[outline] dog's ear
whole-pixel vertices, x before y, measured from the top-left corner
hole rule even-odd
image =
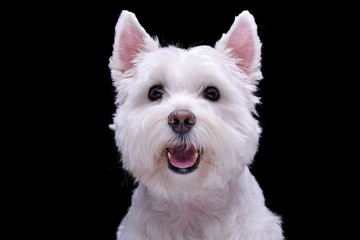
[[[139,23],[135,15],[129,11],[123,10],[121,14],[116,25],[115,30],[115,38],[113,48],[113,54],[110,59],[110,63],[109,65],[112,70],[117,70],[123,73],[133,68],[135,63],[136,58],[140,52],[148,52],[153,51],[157,49],[159,45],[157,40],[152,39],[142,26]]]
[[[246,74],[250,75],[251,73],[258,72],[260,66],[261,54],[261,43],[259,38],[257,34],[257,26],[255,22],[254,18],[248,11],[244,11],[236,17],[234,22],[229,31],[221,37],[221,39],[215,44],[215,49],[229,55],[237,59],[237,64]]]

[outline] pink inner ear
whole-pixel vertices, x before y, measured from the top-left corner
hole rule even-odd
[[[253,35],[252,30],[248,22],[244,22],[240,24],[239,24],[233,32],[232,32],[228,41],[227,47],[232,49],[231,54],[232,52],[233,56],[241,60],[238,64],[238,65],[245,73],[249,73],[249,71],[254,59],[255,49]]]
[[[132,23],[127,23],[129,24],[125,26],[119,42],[120,43],[119,50],[119,55],[122,65],[122,71],[126,71],[132,68],[134,64],[132,61],[133,61],[136,56],[144,47],[145,41],[144,42],[144,37],[139,28]]]

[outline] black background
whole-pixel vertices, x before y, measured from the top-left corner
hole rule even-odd
[[[214,45],[224,32],[228,31],[236,16],[244,10],[249,10],[253,14],[258,25],[258,33],[263,44],[262,53],[262,70],[264,77],[260,84],[258,93],[262,98],[262,104],[257,107],[263,129],[259,150],[251,167],[252,171],[264,192],[267,206],[282,217],[284,233],[287,239],[311,239],[307,236],[321,237],[326,229],[321,224],[330,212],[321,197],[329,187],[336,188],[337,183],[321,174],[328,172],[327,165],[334,165],[325,153],[332,146],[322,144],[328,130],[323,116],[330,106],[334,108],[339,107],[327,95],[326,86],[333,83],[324,77],[322,63],[328,50],[324,44],[325,34],[329,26],[335,27],[336,20],[326,16],[335,12],[328,6],[292,2],[264,4],[256,2],[210,2],[199,4],[184,2],[165,3],[127,3],[119,1],[111,4],[88,3],[83,5],[61,4],[22,6],[22,11],[14,11],[12,18],[22,18],[21,22],[15,24],[12,30],[16,40],[17,50],[13,61],[17,63],[13,73],[21,84],[17,86],[19,102],[13,110],[18,122],[16,127],[21,133],[11,135],[17,149],[13,151],[14,159],[19,159],[24,152],[24,161],[13,160],[18,164],[9,171],[18,184],[11,188],[16,197],[13,219],[20,226],[12,233],[49,239],[115,239],[116,229],[130,204],[131,193],[134,188],[133,179],[121,169],[120,156],[116,149],[113,133],[109,129],[115,109],[114,101],[115,95],[108,67],[108,60],[112,52],[115,25],[122,10],[133,11],[141,24],[151,36],[157,35],[162,45],[177,44],[185,48],[200,45]],[[24,228],[21,223],[31,224],[30,229],[19,231]]]

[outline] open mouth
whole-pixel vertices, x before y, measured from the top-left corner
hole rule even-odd
[[[176,173],[183,174],[187,174],[192,172],[197,169],[200,159],[200,151],[198,150],[192,145],[188,148],[185,144],[177,146],[167,148],[168,165],[169,169]]]

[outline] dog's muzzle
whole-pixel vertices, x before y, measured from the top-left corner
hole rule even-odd
[[[188,145],[185,143],[172,147],[166,148],[168,160],[169,169],[176,173],[187,174],[192,172],[197,169],[200,159],[200,151],[192,145]],[[177,135],[182,139],[192,128],[196,123],[196,119],[195,115],[191,112],[187,110],[174,110],[168,117],[168,124]]]

